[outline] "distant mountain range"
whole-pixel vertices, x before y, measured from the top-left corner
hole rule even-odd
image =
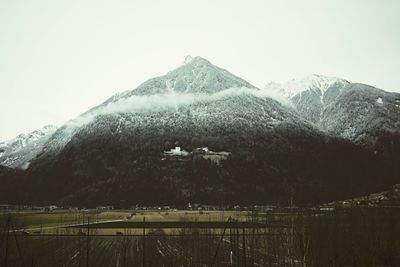
[[[12,168],[27,169],[29,166],[31,160],[35,158],[38,153],[42,150],[44,145],[51,135],[55,132],[57,128],[56,126],[48,125],[39,130],[34,131],[26,134],[21,134],[13,139],[4,142],[0,142],[0,165],[6,166]]]
[[[399,132],[400,126],[400,94],[387,92],[368,85],[356,83],[351,83],[343,79],[318,75],[313,75],[297,80],[291,80],[285,83],[270,83],[264,89],[277,91],[290,100],[300,116],[316,125],[322,130],[330,134],[348,139],[356,143],[373,144],[382,133],[392,133]]]
[[[298,80],[291,80],[285,83],[271,83],[261,89],[200,57],[187,57],[182,65],[162,76],[148,80],[135,89],[114,95],[104,102],[58,128],[48,127],[0,144],[0,164],[14,169],[0,168],[0,178],[5,186],[0,189],[0,202],[20,203],[57,203],[67,205],[84,205],[111,204],[125,206],[136,204],[180,204],[191,202],[226,204],[298,203],[305,204],[331,201],[374,192],[400,182],[400,94],[387,92],[367,85],[351,83],[342,79],[314,75]],[[178,147],[186,153],[165,153]]]

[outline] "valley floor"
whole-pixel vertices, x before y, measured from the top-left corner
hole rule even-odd
[[[400,209],[395,207],[390,208],[374,207],[352,207],[322,210],[318,209],[265,212],[243,211],[153,211],[119,210],[102,211],[94,210],[60,210],[49,212],[14,211],[1,214],[0,254],[1,266],[191,266],[399,266],[400,262]]]

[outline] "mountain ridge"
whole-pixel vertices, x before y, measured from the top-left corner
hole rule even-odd
[[[20,134],[14,138],[0,143],[0,165],[12,168],[27,169],[29,166],[30,161],[34,159],[41,151],[48,138],[57,130],[57,126],[50,125],[46,125],[40,129],[28,133],[24,133]]]
[[[306,78],[297,80],[293,79],[285,83],[267,85],[263,90],[271,90],[279,92],[293,105],[301,117],[313,123],[324,131],[330,134],[351,140],[353,142],[371,146],[376,140],[375,132],[400,132],[399,118],[400,116],[400,94],[385,91],[365,84],[357,83],[352,83],[343,79],[318,75],[313,75]],[[353,112],[357,110],[360,112]]]

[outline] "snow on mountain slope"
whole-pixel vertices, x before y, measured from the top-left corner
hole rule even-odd
[[[56,126],[48,125],[41,129],[28,133],[19,135],[13,139],[4,142],[0,142],[0,164],[8,167],[26,169],[29,165],[30,161],[41,151],[45,143],[56,130],[57,128]]]
[[[126,114],[121,118],[118,119],[123,127],[126,123],[142,127],[143,123],[142,118],[148,118],[148,116],[155,116],[160,117],[159,126],[168,127],[172,125],[185,124],[200,124],[204,127],[207,123],[214,124],[226,125],[226,116],[231,116],[236,115],[239,117],[230,119],[231,123],[237,123],[249,116],[254,107],[255,110],[248,123],[254,123],[262,118],[268,119],[269,123],[264,125],[266,128],[271,127],[280,123],[288,122],[310,126],[309,123],[299,117],[289,109],[283,106],[273,99],[260,96],[254,89],[244,88],[231,88],[212,94],[199,94],[167,92],[169,93],[150,95],[134,95],[130,97],[123,98],[117,101],[108,103],[100,108],[96,108],[69,122],[58,129],[48,141],[44,149],[45,154],[51,154],[60,150],[77,134],[88,125],[92,128],[91,132],[99,130],[96,125],[101,124],[109,124],[101,118],[109,118],[110,115]],[[182,113],[191,115],[191,122],[185,121],[179,121],[181,117]],[[201,121],[208,121],[202,125]],[[126,119],[131,116],[134,119]],[[239,114],[239,110],[244,114]]]
[[[243,87],[250,88],[255,88],[254,86],[242,79],[232,74],[226,70],[218,67],[212,64],[206,59],[199,57],[192,58],[187,56],[184,64],[162,76],[153,78],[143,83],[137,89],[114,95],[103,104],[114,102],[123,98],[127,98],[136,95],[148,95],[161,94],[170,92],[183,93],[195,93],[212,94],[231,88],[239,88]]]
[[[299,94],[309,90],[318,92],[323,96],[329,88],[335,85],[335,86],[342,85],[341,87],[343,87],[350,82],[343,79],[315,74],[313,74],[300,79],[292,79],[282,83],[272,82],[268,83],[266,86],[267,89],[271,89],[279,91],[287,97],[292,98]]]
[[[314,123],[319,123],[323,109],[337,97],[341,91],[349,82],[343,79],[313,74],[300,79],[292,79],[286,82],[280,83],[271,82],[263,89],[266,91],[271,91],[279,93],[287,99],[291,101],[294,106],[302,117]]]
[[[311,75],[301,79],[292,79],[285,83],[270,83],[263,89],[267,91],[278,92],[287,99],[290,100],[293,106],[301,117],[312,122],[323,130],[331,134],[345,138],[357,143],[369,144],[373,144],[379,134],[386,132],[391,133],[396,132],[400,132],[400,99],[399,94],[387,92],[368,85],[351,83],[343,79],[323,76],[319,75]]]
[[[338,97],[329,105],[325,109],[321,117],[320,126],[329,133],[349,139],[357,143],[369,144],[373,144],[378,136],[384,133],[391,133],[400,132],[400,94],[396,93],[391,93],[368,85],[352,83],[346,86]]]
[[[248,92],[236,93],[238,94],[228,93],[223,94],[219,93],[210,97],[201,97],[193,101],[172,106],[168,106],[162,109],[150,109],[143,112],[121,112],[105,113],[96,117],[92,122],[82,127],[74,138],[90,138],[91,135],[106,134],[120,138],[128,136],[137,140],[141,136],[141,140],[151,142],[153,138],[171,139],[170,142],[175,142],[174,137],[183,136],[187,138],[212,136],[217,138],[223,138],[229,135],[241,136],[241,138],[252,138],[251,132],[261,134],[272,131],[281,124],[291,124],[295,131],[303,130],[312,132],[316,129],[310,124],[272,99],[258,97]]]
[[[256,94],[259,90],[249,83],[225,70],[214,65],[204,58],[198,57],[193,58],[187,57],[184,64],[162,76],[151,79],[143,83],[136,89],[116,94],[101,104],[91,109],[80,116],[68,122],[57,130],[53,136],[48,141],[44,150],[47,154],[57,152],[69,142],[74,135],[78,132],[80,128],[89,123],[97,117],[109,114],[122,113],[137,113],[156,112],[161,110],[177,109],[181,106],[189,105],[199,102],[211,102],[231,95],[252,94]]]
[[[348,139],[356,143],[373,144],[379,134],[386,133],[400,132],[400,99],[399,94],[387,92],[368,85],[351,83],[343,79],[323,76],[319,75],[311,75],[301,79],[293,79],[283,83],[269,83],[264,89],[264,91],[270,91],[279,93],[292,103],[293,106],[301,117],[313,123],[330,134]]]

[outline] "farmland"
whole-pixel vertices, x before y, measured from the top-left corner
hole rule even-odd
[[[87,210],[59,210],[51,212],[17,211],[0,214],[0,220],[4,225],[8,217],[12,218],[13,227],[18,231],[32,231],[44,233],[58,233],[66,231],[65,227],[82,224],[87,224],[88,218],[91,223],[106,222],[142,222],[144,218],[149,222],[159,221],[164,222],[197,221],[225,221],[230,217],[240,221],[247,221],[250,213],[241,211],[209,211],[205,212],[193,211],[141,211],[123,210],[109,211]],[[104,229],[98,229],[97,233],[106,233],[110,231],[100,231]]]
[[[15,212],[2,214],[0,244],[1,266],[341,266],[345,265],[360,266],[395,266],[400,263],[400,259],[397,252],[400,251],[400,214],[397,208],[365,208],[339,209],[327,212],[312,210],[277,212],[227,211],[128,211],[57,211],[48,213],[38,212]]]

